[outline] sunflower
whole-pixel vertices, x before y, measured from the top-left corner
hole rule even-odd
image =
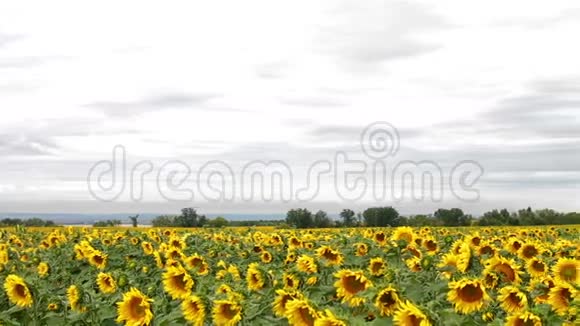
[[[383,231],[379,231],[375,233],[373,238],[380,246],[384,246],[387,242],[387,238],[384,232]]]
[[[347,326],[347,324],[343,321],[339,319],[334,315],[330,309],[326,309],[323,314],[319,314],[319,318],[315,320],[314,325],[315,326]]]
[[[101,270],[105,268],[106,267],[107,259],[107,255],[97,250],[95,250],[90,254],[89,263],[94,266]]]
[[[72,310],[75,311],[83,311],[84,309],[79,305],[81,297],[81,294],[79,288],[75,285],[71,285],[67,290],[67,299]]]
[[[542,326],[541,318],[528,311],[520,312],[507,317],[505,326]]]
[[[316,250],[316,254],[319,258],[324,259],[327,263],[329,265],[335,265],[339,266],[343,264],[344,259],[343,255],[338,250],[334,250],[328,246],[322,246]]]
[[[209,264],[204,261],[199,267],[197,271],[197,274],[201,276],[208,275],[210,271],[209,268]]]
[[[181,260],[185,258],[185,256],[182,251],[178,248],[173,247],[171,248],[165,252],[165,258],[168,259],[177,260],[175,261]]]
[[[405,247],[404,252],[407,252],[418,258],[420,258],[422,257],[422,253],[421,252],[416,246],[417,245],[410,244]]]
[[[205,321],[206,312],[205,311],[205,306],[202,301],[198,296],[193,295],[184,299],[181,304],[181,308],[184,318],[188,321],[195,326],[203,326]]]
[[[178,261],[171,258],[168,258],[165,263],[165,268],[169,268],[172,267],[177,268],[182,267],[181,263]]]
[[[398,227],[393,233],[391,239],[396,242],[403,240],[408,244],[413,242],[414,237],[415,237],[413,229],[410,227]]]
[[[571,285],[567,283],[560,283],[550,290],[548,298],[548,302],[556,313],[563,316],[567,314],[571,304],[574,300],[578,298],[578,291]]]
[[[311,276],[313,277],[309,277],[306,281],[306,284],[310,286],[314,286],[318,282],[318,278],[315,276]]]
[[[424,248],[426,249],[428,253],[432,255],[436,254],[439,250],[437,242],[432,236],[429,236],[425,238],[425,239],[422,243]]]
[[[355,307],[359,306],[364,303],[365,299],[361,297],[357,297],[358,293],[372,287],[372,283],[365,277],[362,271],[341,270],[334,274],[334,277],[339,278],[334,284],[335,289],[336,287],[337,296],[344,303],[348,303],[350,306]]]
[[[272,254],[269,251],[265,250],[261,253],[260,258],[263,263],[267,264],[272,262],[273,258]]]
[[[227,300],[216,300],[213,305],[212,314],[214,323],[219,326],[233,326],[237,324],[241,321],[242,317],[242,307],[237,303],[233,301]]]
[[[258,264],[256,263],[251,263],[248,268],[246,278],[248,289],[251,291],[257,291],[261,290],[264,286],[265,285],[265,281],[264,277],[261,272],[258,268]]]
[[[471,249],[468,243],[464,242],[463,242],[459,245],[458,250],[458,254],[457,267],[460,272],[465,273],[469,267],[470,262],[471,258]]]
[[[118,316],[116,320],[119,324],[125,321],[125,325],[130,326],[138,326],[149,325],[153,317],[153,314],[151,310],[151,304],[153,300],[149,298],[135,288],[131,288],[130,291],[123,294],[122,302],[117,302],[118,308],[117,310]]]
[[[165,291],[170,294],[173,299],[180,299],[187,298],[191,293],[192,288],[194,284],[193,280],[186,270],[180,266],[178,267],[169,267],[163,274],[163,283]]]
[[[580,284],[580,260],[571,258],[560,258],[557,262],[552,268],[552,272],[554,276],[554,280],[558,283],[567,282],[571,284]]]
[[[534,257],[528,260],[527,259],[526,265],[528,272],[532,277],[541,277],[545,275],[547,271],[547,266],[540,258]]]
[[[186,248],[186,244],[184,240],[181,238],[176,236],[172,236],[169,240],[168,242],[170,246],[171,247],[175,248],[180,250],[180,251],[185,249]]]
[[[116,283],[112,276],[110,274],[102,272],[98,274],[97,279],[97,283],[99,288],[101,292],[106,293],[113,293],[116,291],[117,287]]]
[[[299,281],[298,277],[293,274],[288,273],[284,273],[286,274],[283,274],[283,280],[284,288],[289,289],[296,289],[298,288],[300,284],[300,279]]]
[[[427,316],[419,309],[415,306],[409,301],[405,303],[401,303],[399,308],[395,314],[393,319],[394,325],[401,326],[430,326],[431,324]]]
[[[389,286],[379,292],[376,298],[374,303],[375,307],[380,311],[381,316],[392,316],[400,306],[401,301],[398,294],[397,290],[390,286]]]
[[[236,265],[230,264],[227,269],[227,272],[231,275],[235,282],[236,281],[240,281],[241,279],[241,275],[239,270]]]
[[[31,293],[27,285],[23,279],[17,275],[11,274],[6,277],[4,284],[4,288],[9,299],[12,303],[17,305],[21,307],[30,307],[33,303],[33,298]]]
[[[498,275],[500,281],[517,285],[521,282],[520,275],[522,273],[519,269],[519,267],[513,259],[509,259],[501,257],[493,257],[486,262],[486,266],[483,273],[485,275],[489,274],[494,273]]]
[[[41,262],[37,267],[37,271],[40,276],[42,277],[46,276],[49,272],[49,267],[47,263],[43,262]]]
[[[528,287],[528,289],[535,303],[538,304],[546,303],[549,297],[549,291],[556,286],[551,277],[545,275],[544,277],[533,279]]]
[[[467,242],[471,247],[475,249],[479,247],[481,245],[482,239],[480,235],[477,232],[472,235],[471,235],[467,238]]]
[[[381,276],[385,274],[387,266],[383,259],[380,257],[375,257],[370,260],[368,269],[369,269],[370,274],[374,276]]]
[[[454,272],[457,271],[457,265],[459,258],[458,256],[452,253],[448,253],[444,255],[443,256],[441,261],[437,266],[438,268],[443,269],[441,272],[444,277],[448,279],[450,279]]]
[[[406,260],[405,259],[405,263],[410,270],[414,272],[419,272],[422,270],[421,263],[421,259],[417,257],[414,256],[410,258]]]
[[[222,283],[216,290],[216,294],[227,294],[233,291],[233,289],[228,285],[224,283]]]
[[[527,296],[516,287],[514,286],[507,286],[499,290],[498,302],[499,301],[502,308],[508,313],[523,312],[527,307],[527,302],[528,304]]]
[[[302,247],[302,243],[297,237],[293,236],[289,239],[288,244],[290,248],[298,248]]]
[[[278,234],[275,233],[270,235],[270,244],[275,246],[280,245],[284,244],[283,243],[282,237]]]
[[[309,305],[307,301],[302,299],[290,300],[286,305],[286,317],[288,320],[290,325],[303,326],[314,326],[316,321],[320,316],[318,312],[313,308]]]
[[[160,269],[164,268],[165,264],[163,259],[159,251],[154,251],[153,255],[156,263],[156,266]]]
[[[198,270],[201,268],[205,261],[205,259],[201,256],[196,253],[184,259],[184,263],[189,269]]]
[[[528,241],[523,244],[518,251],[518,255],[524,260],[528,260],[533,258],[540,254],[541,253],[543,249],[537,244],[531,241]]]
[[[516,238],[512,237],[509,241],[508,249],[511,253],[516,254],[517,254],[520,248],[522,247],[523,243],[522,241]]]
[[[286,265],[290,264],[296,261],[296,254],[293,252],[289,251],[287,254],[287,255],[284,262],[285,262]]]
[[[484,272],[483,275],[483,280],[482,280],[485,287],[489,289],[495,289],[497,286],[499,282],[499,276],[495,273],[490,273]]]
[[[486,255],[490,257],[494,256],[496,252],[496,250],[494,246],[491,242],[487,241],[482,241],[477,249],[477,252],[479,256],[483,256]]]
[[[143,252],[147,255],[152,255],[154,250],[154,249],[151,243],[145,241],[141,243],[141,245]]]
[[[493,312],[488,311],[488,312],[483,313],[481,317],[483,321],[488,323],[494,320],[495,316]]]
[[[51,311],[57,311],[59,307],[60,306],[56,303],[50,303],[47,305],[47,309]]]
[[[469,314],[481,310],[486,303],[492,299],[486,293],[483,283],[479,280],[462,279],[455,282],[450,282],[449,285],[450,291],[448,292],[447,299],[454,304],[456,311],[465,314]]]
[[[316,273],[318,269],[315,260],[311,257],[307,255],[301,255],[297,260],[296,262],[298,270],[309,274]]]
[[[278,289],[276,292],[276,296],[273,303],[273,311],[276,316],[280,317],[284,317],[287,312],[287,304],[292,300],[299,299],[299,300],[304,298],[299,292],[291,290],[287,291],[288,290]]]
[[[361,256],[365,256],[368,252],[368,245],[364,243],[356,243],[355,246],[356,247],[356,251],[355,255],[360,257]]]

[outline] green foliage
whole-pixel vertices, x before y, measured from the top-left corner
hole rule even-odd
[[[164,215],[156,217],[152,221],[152,225],[155,227],[201,227],[208,223],[208,220],[205,215],[199,215],[194,208],[182,208],[182,214],[178,216],[172,216]]]
[[[165,215],[161,215],[154,218],[151,222],[153,227],[169,227],[174,225],[176,217],[174,216]]]
[[[398,211],[392,207],[374,207],[366,209],[363,213],[363,217],[365,221],[366,226],[398,226],[400,218]]]
[[[334,226],[333,224],[334,224],[332,220],[328,217],[328,215],[325,211],[319,210],[314,216],[313,226],[317,228],[326,228]]]
[[[139,214],[138,214],[134,216],[129,216],[129,218],[131,221],[133,227],[137,227],[138,226],[138,222]]]
[[[99,221],[94,223],[93,226],[94,227],[114,227],[122,224],[123,223],[119,220],[113,219],[114,220]]]
[[[5,218],[0,221],[0,227],[14,226],[18,225],[28,227],[52,227],[57,225],[53,221],[49,220],[45,220],[34,217],[36,218],[24,219],[24,220],[17,218]]]
[[[220,216],[213,219],[210,219],[207,224],[207,226],[217,228],[228,226],[229,222],[223,217]]]
[[[472,217],[464,213],[461,209],[457,208],[453,208],[451,209],[439,209],[434,213],[434,217],[440,221],[442,225],[447,226],[469,226],[471,222]]]
[[[310,228],[314,226],[314,222],[313,217],[311,212],[307,209],[299,208],[301,209],[291,209],[287,214],[286,223],[293,226],[297,228]]]
[[[353,210],[349,209],[343,209],[341,213],[340,214],[341,219],[342,217],[343,222],[343,226],[348,227],[352,227],[356,225],[356,222],[355,213]]]
[[[558,212],[552,209],[543,209],[533,211],[531,207],[526,208],[528,209],[522,209],[517,212],[511,213],[506,209],[500,210],[502,211],[494,210],[484,213],[482,217],[477,220],[478,226],[485,226],[502,225],[506,226],[523,225],[559,225],[580,224],[580,213],[573,212],[567,213]]]

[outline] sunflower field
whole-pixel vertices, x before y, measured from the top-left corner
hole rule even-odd
[[[13,228],[0,230],[0,325],[313,325],[317,326],[356,325],[578,325],[580,302],[580,228],[571,225],[521,228],[374,228],[301,230],[264,228],[184,229],[124,228],[73,228],[35,229]]]

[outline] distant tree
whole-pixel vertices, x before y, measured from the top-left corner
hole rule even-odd
[[[161,215],[163,216],[158,216],[153,219],[151,223],[153,227],[167,227],[176,226],[176,218],[175,216]]]
[[[451,209],[439,209],[434,213],[434,217],[438,219],[443,225],[448,226],[466,226],[470,225],[470,217],[464,213],[461,209],[457,208],[453,208]]]
[[[568,213],[561,216],[557,224],[580,224],[580,213],[572,212],[570,213]]]
[[[362,215],[365,221],[366,226],[399,226],[399,214],[397,210],[392,207],[373,207],[365,210]]]
[[[355,213],[353,210],[349,209],[343,209],[341,213],[340,214],[341,219],[342,217],[342,222],[345,227],[351,227],[355,225],[356,223]]]
[[[48,227],[57,225],[53,221],[49,220],[44,220],[39,218],[33,217],[35,218],[25,219],[24,220],[17,218],[5,218],[0,221],[0,227],[11,226],[16,226],[21,225],[19,226],[34,227]]]
[[[364,221],[363,214],[362,212],[358,212],[357,215],[357,224],[355,225],[360,226],[364,225],[363,224],[363,219]]]
[[[324,211],[320,210],[315,213],[314,218],[314,227],[321,228],[327,228],[332,226],[332,221],[328,216],[328,214]]]
[[[131,221],[133,227],[137,227],[138,226],[138,222],[139,214],[138,214],[134,216],[129,216],[129,218]]]
[[[218,228],[224,227],[228,225],[229,224],[228,220],[223,217],[220,216],[213,219],[210,219],[207,224],[208,226]]]
[[[398,226],[408,226],[409,220],[409,218],[405,216],[399,216],[398,221]]]
[[[408,218],[408,223],[406,223],[410,226],[417,226],[415,227],[422,226],[435,226],[440,224],[440,221],[430,216],[426,215],[415,215]]]
[[[563,214],[556,211],[552,209],[542,209],[540,210],[536,210],[535,214],[537,218],[535,222],[538,222],[534,224],[537,225],[556,224],[560,224],[558,222],[562,219],[563,215]]]
[[[94,223],[93,226],[94,227],[114,227],[122,224],[123,223],[119,220],[115,219],[112,220],[100,221]]]
[[[286,222],[288,225],[292,225],[298,228],[308,228],[313,227],[314,223],[311,211],[301,208],[299,209],[292,209],[287,212]]]
[[[207,224],[208,222],[208,220],[206,216],[204,215],[198,215],[198,219],[197,226],[200,227],[201,227]]]
[[[536,216],[531,207],[529,207],[525,209],[520,209],[517,213],[517,217],[521,225],[533,225],[538,223]]]
[[[195,208],[183,208],[181,215],[176,217],[174,222],[176,227],[200,227],[207,223],[207,218],[203,215],[198,214]]]
[[[40,227],[45,226],[45,221],[39,218],[35,217],[23,221],[23,225],[29,227]]]
[[[478,225],[482,226],[503,225],[519,225],[519,221],[517,217],[510,214],[508,210],[504,209],[500,210],[494,209],[494,210],[486,212],[483,215],[478,221]]]

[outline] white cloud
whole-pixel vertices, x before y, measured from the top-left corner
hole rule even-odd
[[[0,3],[0,156],[0,177],[6,185],[0,191],[29,211],[32,197],[75,201],[89,197],[83,181],[93,161],[108,158],[114,145],[123,144],[135,160],[147,158],[159,163],[171,159],[183,159],[198,167],[209,159],[223,159],[237,166],[254,159],[279,158],[303,169],[315,159],[327,159],[337,149],[358,150],[358,130],[373,121],[389,121],[401,130],[401,155],[418,160],[438,158],[444,165],[460,159],[480,159],[491,176],[481,205],[492,207],[512,198],[514,203],[522,203],[518,190],[526,183],[531,190],[540,183],[552,191],[530,191],[526,196],[550,204],[546,197],[553,198],[556,208],[579,209],[554,197],[577,195],[577,189],[560,181],[579,171],[570,171],[576,162],[569,152],[578,150],[580,125],[578,105],[580,47],[574,42],[580,30],[575,1],[530,2],[526,1],[489,1],[483,4],[461,1],[390,1],[290,2],[268,1],[232,2],[225,1],[156,3],[103,1],[92,5],[70,1],[35,3],[21,1]],[[555,175],[518,174],[517,166],[536,172],[554,170]],[[38,203],[37,211],[55,209]],[[549,148],[554,163],[545,160]],[[539,115],[531,111],[531,105],[542,110]],[[507,154],[522,151],[520,158]]]

